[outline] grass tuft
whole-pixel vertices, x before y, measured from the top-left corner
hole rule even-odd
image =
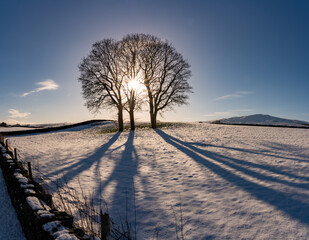
[[[173,122],[161,122],[157,124],[157,128],[174,128],[181,127],[186,125],[185,123]],[[99,130],[99,134],[103,134],[112,133],[118,132],[118,128],[115,126],[107,126],[105,127],[104,127]],[[148,123],[138,123],[140,124],[136,124],[135,127],[137,129],[152,129],[150,124]],[[124,126],[124,131],[130,131],[130,127],[129,123],[126,123]]]

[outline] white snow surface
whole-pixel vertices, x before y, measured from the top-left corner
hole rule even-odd
[[[69,234],[69,231],[64,227],[63,227],[59,221],[52,221],[54,222],[49,222],[45,224],[42,226],[44,230],[50,233],[55,239],[56,240],[78,240],[77,237],[71,234]]]
[[[309,129],[298,129],[218,125],[203,123],[195,123],[177,127],[170,127],[159,130],[145,129],[138,129],[134,132],[99,134],[98,128],[94,131],[90,129],[78,131],[60,131],[53,133],[10,137],[10,143],[17,148],[23,159],[38,164],[52,192],[53,186],[52,181],[60,180],[64,177],[72,188],[79,190],[79,181],[86,193],[93,192],[97,205],[102,198],[107,204],[108,211],[112,219],[117,222],[127,214],[130,222],[134,225],[134,182],[137,231],[138,239],[153,239],[157,232],[160,239],[176,239],[175,222],[180,223],[182,214],[185,239],[309,239]]]
[[[8,132],[21,131],[32,130],[48,128],[60,127],[73,124],[75,123],[57,123],[55,124],[37,124],[26,126],[22,127],[24,126],[16,127],[17,126],[8,127],[0,127],[0,133],[3,132]],[[87,128],[92,128],[100,126],[109,124],[112,126],[116,125],[113,122],[109,121],[104,121],[102,122],[97,122],[81,125],[82,126],[72,127],[68,128],[68,130],[73,131],[83,130]]]
[[[0,171],[0,239],[21,240],[26,240],[16,213],[11,202],[11,200],[7,191],[7,189],[3,176],[1,168]]]
[[[32,209],[32,210],[36,211],[34,210],[44,210],[44,208],[41,203],[39,199],[36,197],[30,196],[26,198],[27,201],[29,205]]]
[[[0,132],[7,132],[18,131],[31,130],[36,128],[26,127],[0,127]]]

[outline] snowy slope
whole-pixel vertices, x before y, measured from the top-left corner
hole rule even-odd
[[[22,230],[21,226],[14,208],[13,207],[10,197],[8,193],[4,178],[2,172],[1,168],[0,171],[0,239],[22,240],[26,239]]]
[[[0,133],[3,132],[9,132],[18,131],[22,131],[27,130],[34,129],[36,128],[26,127],[0,127]]]
[[[254,115],[245,116],[239,117],[235,117],[224,119],[218,120],[222,123],[233,124],[240,124],[261,125],[270,125],[279,126],[277,125],[284,126],[309,126],[309,122],[294,120],[285,119],[271,116],[270,115],[256,114]]]
[[[31,127],[0,127],[0,136],[1,134],[5,136],[12,135],[33,134],[39,133],[54,132],[61,131],[65,129],[67,129],[67,131],[80,131],[86,129],[104,125],[110,125],[105,127],[109,128],[113,128],[115,127],[115,123],[111,121],[105,120],[91,120],[87,121],[73,124],[45,124],[38,126],[34,127],[34,125]]]
[[[286,129],[259,127],[216,125],[204,123],[174,127],[154,131],[150,129],[119,133],[98,134],[99,130],[86,129],[79,131],[65,131],[16,137],[10,137],[9,141],[18,151],[24,160],[32,161],[34,166],[38,166],[43,174],[52,193],[54,186],[52,182],[65,178],[72,188],[79,189],[79,182],[87,193],[93,193],[97,203],[104,199],[112,219],[116,221],[125,217],[127,208],[129,221],[134,223],[133,198],[133,182],[135,189],[138,239],[153,239],[157,232],[160,239],[175,239],[175,218],[180,221],[180,205],[183,213],[185,239],[309,239],[309,131],[305,129]]]

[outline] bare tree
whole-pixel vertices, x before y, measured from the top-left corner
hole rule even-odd
[[[131,130],[135,130],[134,112],[140,109],[144,101],[144,95],[137,91],[137,87],[138,83],[144,86],[148,97],[150,117],[152,129],[157,127],[157,115],[178,105],[187,104],[188,94],[192,89],[187,81],[191,75],[190,66],[169,42],[163,41],[155,36],[143,34],[131,34],[124,37],[121,41],[116,41],[111,39],[107,39],[95,43],[88,57],[84,58],[79,67],[81,74],[78,80],[82,83],[83,95],[86,100],[86,106],[93,112],[99,111],[102,107],[111,108],[115,107],[118,111],[119,132],[123,130],[123,109],[127,110],[130,116]]]
[[[122,87],[123,87],[123,78],[124,78],[120,64],[121,60],[121,47],[119,42],[111,39],[104,39],[106,40],[99,41],[93,44],[91,52],[87,57],[83,58],[82,63],[78,66],[81,73],[79,80],[82,85],[83,96],[86,100],[86,105],[88,109],[94,112],[98,112],[102,108],[116,108],[118,111],[118,127],[119,131],[123,131],[123,119],[124,95]]]
[[[173,109],[174,106],[187,104],[188,97],[187,93],[192,92],[192,88],[187,81],[191,75],[190,66],[186,60],[184,60],[181,54],[177,52],[175,48],[168,42],[164,42],[158,38],[150,35],[144,35],[142,36],[144,44],[140,51],[139,56],[140,67],[143,74],[143,82],[147,90],[151,123],[152,128],[157,128],[157,117],[158,113],[168,110]]]

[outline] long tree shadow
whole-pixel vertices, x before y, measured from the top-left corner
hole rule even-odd
[[[301,159],[285,158],[289,160],[294,160],[300,162],[304,162],[308,163],[309,161],[308,156],[304,154],[300,154],[300,152],[306,151],[308,148],[305,144],[303,147],[297,146],[295,146],[291,144],[287,144],[275,142],[267,141],[262,144],[264,147],[272,149],[270,150],[272,151],[276,151],[285,152],[289,151],[289,153],[297,153],[297,156],[304,159]]]
[[[227,166],[254,177],[257,177],[256,173],[249,171],[245,168],[230,163],[227,159],[236,161],[233,159],[208,151],[204,151],[182,141],[181,140],[171,136],[162,131],[157,129],[156,131],[166,142],[175,147],[198,163],[206,167],[224,179],[232,183],[246,191],[256,198],[265,202],[273,206],[277,209],[287,214],[291,217],[309,226],[309,207],[308,203],[303,202],[295,198],[296,196],[278,191],[262,185],[255,183],[237,175],[234,173],[224,168],[223,166]],[[307,190],[309,189],[309,185],[303,187]],[[261,180],[266,180],[266,175],[265,177]],[[273,176],[271,180],[275,180]]]
[[[285,160],[289,160],[301,162],[309,162],[309,160],[307,160],[305,156],[299,156],[304,159],[296,158],[292,157],[282,156],[275,154],[265,153],[265,151],[261,151],[255,150],[245,149],[234,147],[230,147],[217,145],[211,144],[207,144],[196,142],[185,142],[188,144],[193,146],[208,147],[213,147],[227,149],[237,151],[244,152],[257,155],[261,155],[270,157],[274,157]],[[279,150],[285,150],[291,148],[291,146],[287,145],[285,145],[286,147]],[[269,147],[272,143],[271,143],[263,145]]]
[[[82,159],[75,163],[47,174],[47,177],[56,176],[54,175],[59,175],[57,182],[57,187],[61,187],[66,183],[64,182],[68,182],[81,173],[92,167],[93,164],[98,163],[99,163],[101,158],[110,147],[119,137],[121,133],[119,132],[118,132],[106,143],[100,147],[91,155],[86,158]],[[65,173],[62,175],[59,174]]]
[[[308,189],[308,183],[296,183],[272,177],[272,176],[263,175],[253,171],[247,168],[241,167],[245,165],[249,167],[257,168],[281,175],[286,176],[290,178],[295,178],[300,180],[309,181],[309,177],[301,176],[296,175],[289,172],[278,169],[271,166],[267,165],[260,164],[247,161],[225,156],[224,155],[212,152],[195,147],[197,143],[185,142],[171,136],[169,136],[172,140],[180,143],[180,144],[184,145],[197,152],[210,157],[215,157],[219,159],[227,165],[241,171],[245,172],[245,173],[260,179],[263,180],[267,180],[277,182],[291,186],[296,187]],[[222,148],[238,151],[242,151],[238,148],[233,148],[221,146],[211,145],[206,146]],[[260,155],[258,152],[244,150],[244,152],[253,154]],[[274,157],[281,158],[275,155],[267,155],[265,156],[270,156]],[[234,163],[238,164],[240,165],[235,165]],[[266,154],[260,154],[264,155]]]
[[[124,144],[125,148],[120,159],[117,161],[113,171],[108,178],[100,183],[96,190],[94,194],[94,198],[101,199],[101,195],[109,184],[114,184],[114,190],[113,195],[109,198],[112,205],[109,209],[110,214],[113,216],[122,215],[123,218],[123,213],[131,215],[134,206],[133,199],[134,191],[133,187],[134,181],[134,177],[137,173],[138,163],[138,156],[135,148],[133,144],[134,140],[134,131],[131,131],[128,136],[126,143]]]
[[[144,225],[145,215],[153,217],[159,215],[164,219],[168,219],[169,215],[165,212],[153,212],[153,210],[148,208],[138,206],[134,201],[135,193],[134,177],[138,175],[139,157],[134,146],[134,138],[135,132],[131,131],[128,136],[128,138],[124,145],[124,149],[120,158],[116,163],[112,173],[98,185],[94,193],[93,198],[100,201],[95,203],[101,206],[104,207],[101,201],[108,193],[108,189],[111,185],[113,189],[112,195],[109,195],[107,209],[113,221],[114,219],[119,224],[124,223],[128,220],[132,231],[133,229],[132,225],[136,219],[137,225]],[[164,230],[173,228],[175,223],[169,223],[165,222],[160,225],[154,221],[150,221],[152,225],[156,226],[155,230],[147,224],[145,227],[149,231],[156,231],[161,234]],[[151,183],[146,180],[148,179],[139,177],[140,182],[146,190]],[[151,194],[144,197],[144,201],[149,201],[156,202],[157,198],[156,196]],[[96,168],[100,171],[104,171],[104,166]],[[154,203],[154,206],[159,206],[159,203]],[[171,239],[174,237],[172,236],[166,239]],[[134,216],[135,213],[138,216]],[[136,209],[136,213],[134,209]]]

